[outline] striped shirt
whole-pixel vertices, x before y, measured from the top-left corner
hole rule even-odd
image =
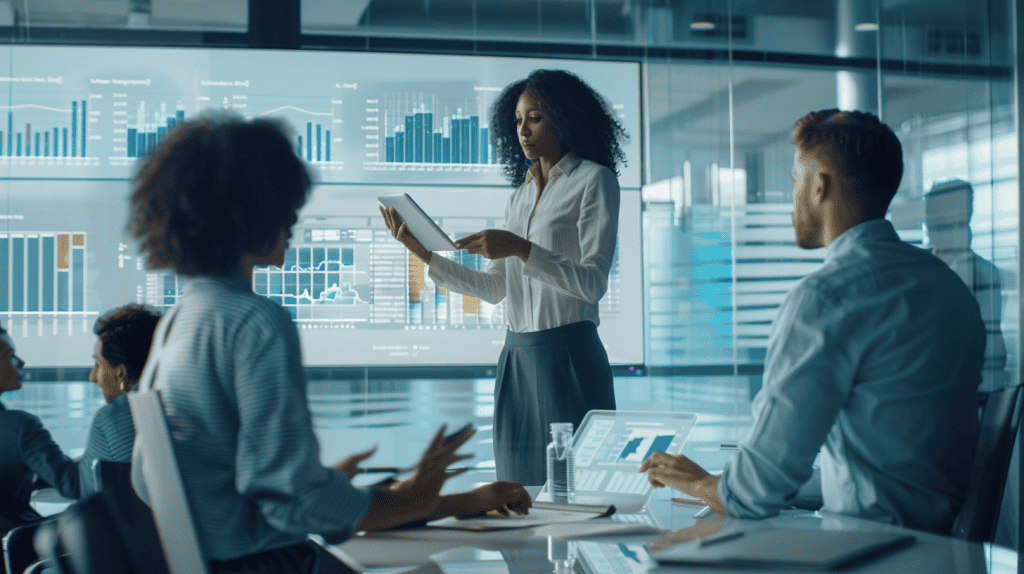
[[[250,285],[238,274],[224,277],[201,277],[189,280],[182,297],[158,325],[151,354],[141,378],[140,390],[158,389],[161,393],[173,446],[205,559],[228,560],[305,541],[311,532],[339,538],[352,533],[368,509],[370,492],[354,487],[345,473],[322,466],[307,400],[307,386],[301,362],[299,336],[290,315],[276,303],[253,293]],[[140,458],[133,461],[133,484],[140,487]],[[136,451],[136,457],[145,458],[145,452]]]
[[[126,395],[121,395],[98,410],[91,424],[86,448],[79,462],[81,492],[83,498],[98,491],[95,465],[96,461],[130,462],[135,435],[135,430]]]

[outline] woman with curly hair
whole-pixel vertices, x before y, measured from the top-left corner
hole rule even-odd
[[[443,427],[432,438],[411,478],[370,488],[356,488],[350,481],[373,449],[351,456],[330,468],[323,466],[309,408],[298,333],[290,314],[278,304],[253,292],[252,277],[254,266],[283,266],[292,227],[312,185],[310,176],[281,125],[266,119],[246,120],[234,114],[204,116],[178,124],[140,165],[132,183],[130,233],[138,240],[151,268],[169,269],[186,278],[185,292],[160,322],[139,387],[160,392],[174,450],[202,550],[213,572],[315,574],[327,556],[307,539],[314,532],[338,541],[358,530],[378,530],[424,520],[497,511],[526,513],[530,497],[519,484],[494,483],[460,494],[439,495],[447,479],[461,472],[448,466],[469,456],[455,453],[474,433],[468,428],[446,441]],[[141,448],[133,453],[133,483],[144,501],[149,498],[141,472],[147,453]]]
[[[492,107],[490,122],[491,141],[515,190],[506,207],[506,230],[487,229],[456,241],[456,246],[491,260],[485,272],[473,270],[427,251],[409,232],[394,209],[382,210],[389,229],[412,253],[430,265],[429,275],[437,285],[493,303],[506,300],[508,328],[497,371],[494,420],[494,447],[498,479],[541,485],[545,479],[545,452],[550,422],[571,422],[577,427],[589,409],[615,409],[612,373],[605,349],[598,336],[598,303],[605,293],[616,244],[619,206],[618,164],[626,159],[620,144],[628,136],[602,97],[574,74],[559,70],[534,70],[529,76],[506,87]]]

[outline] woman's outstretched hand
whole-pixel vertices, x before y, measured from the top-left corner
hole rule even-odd
[[[496,229],[488,229],[460,239],[455,242],[457,248],[466,250],[474,254],[478,254],[488,259],[500,259],[512,256],[518,257],[525,263],[529,256],[532,246],[531,242],[509,231]]]
[[[405,480],[392,483],[385,488],[378,488],[373,491],[369,509],[359,526],[359,530],[382,530],[433,517],[441,503],[440,490],[449,478],[465,472],[469,468],[461,468],[449,471],[448,467],[456,462],[471,458],[472,454],[459,455],[455,452],[476,433],[471,426],[452,437],[445,439],[446,426],[442,426],[435,435],[423,454],[412,476]]]
[[[422,244],[408,231],[406,224],[394,208],[387,208],[380,206],[379,208],[387,226],[393,237],[402,243],[411,252],[427,264],[431,262],[432,253],[424,248]]]

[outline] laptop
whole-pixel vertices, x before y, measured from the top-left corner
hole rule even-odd
[[[641,512],[653,495],[653,486],[649,483],[646,473],[637,473],[640,464],[655,452],[680,454],[687,438],[697,419],[697,414],[675,412],[593,410],[588,412],[573,436],[573,452],[575,464],[575,504],[592,505],[615,505],[619,512]],[[546,482],[536,500],[551,501],[549,486]]]

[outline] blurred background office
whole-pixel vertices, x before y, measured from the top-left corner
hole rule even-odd
[[[765,344],[776,307],[794,283],[821,264],[824,252],[797,249],[791,225],[793,148],[789,139],[791,124],[808,111],[833,107],[871,111],[892,127],[903,143],[905,173],[889,216],[904,239],[943,256],[975,290],[990,332],[985,385],[1011,385],[1020,380],[1020,211],[1016,28],[1019,16],[1012,0],[207,0],[0,0],[0,38],[10,50],[27,45],[290,49],[344,55],[356,52],[543,58],[548,68],[570,67],[565,61],[634,62],[639,71],[639,129],[630,135],[639,150],[640,236],[642,243],[642,359],[615,366],[618,408],[689,411],[701,414],[686,450],[719,465],[750,426],[750,400],[760,387]],[[310,400],[327,463],[379,441],[378,464],[410,464],[437,423],[473,421],[481,430],[472,443],[477,468],[452,488],[494,479],[489,426],[493,405],[493,366],[450,364],[379,366],[340,361],[310,368]],[[37,413],[66,451],[81,451],[89,419],[104,402],[98,387],[87,382],[91,358],[87,355],[30,361],[23,390],[5,397],[7,406]],[[20,179],[13,163],[0,158],[0,254],[15,269],[28,242],[15,244]],[[52,327],[48,315],[12,307],[0,306],[0,318],[30,346]],[[72,233],[57,243],[89,260],[123,256],[96,251]],[[1017,512],[1005,512],[998,541],[1016,547]],[[124,196],[113,193],[83,200],[98,215],[112,205],[123,208]],[[969,185],[973,193],[938,194],[954,180]],[[153,276],[156,291],[175,293],[174,279]],[[39,193],[59,202],[63,187],[41,183]],[[1017,479],[1012,470],[1006,508],[1015,508]],[[14,289],[18,274],[0,276],[0,291]],[[105,289],[99,274],[83,287],[90,294]],[[58,355],[71,351],[51,346],[37,352]],[[23,103],[7,99],[9,116]],[[79,329],[69,320],[51,329]],[[103,312],[83,303],[81,314]],[[135,298],[147,303],[146,288]],[[970,271],[962,263],[970,251]]]

